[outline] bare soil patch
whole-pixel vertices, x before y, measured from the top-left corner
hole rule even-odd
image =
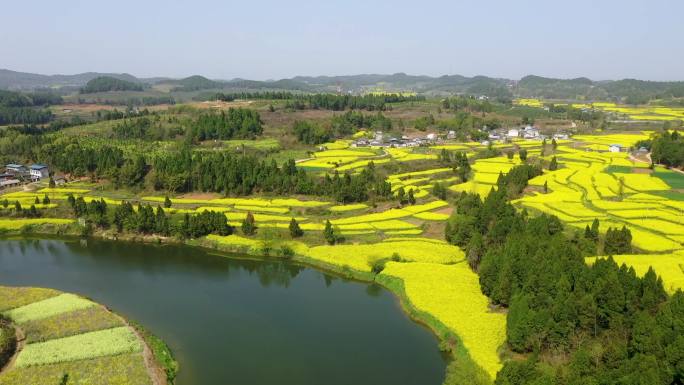
[[[217,193],[203,192],[193,192],[195,193],[190,193],[184,194],[178,197],[178,198],[187,199],[194,199],[205,200],[216,199],[221,198],[221,195]]]
[[[453,212],[453,207],[448,206],[446,207],[445,207],[435,211],[433,212],[442,214],[451,215]]]

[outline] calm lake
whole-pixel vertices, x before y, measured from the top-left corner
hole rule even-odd
[[[314,269],[280,261],[257,261],[213,255],[203,250],[182,246],[160,246],[121,242],[41,240],[0,240],[0,285],[50,287],[87,296],[140,323],[167,342],[181,365],[177,385],[235,384],[240,385],[438,385],[442,382],[446,364],[438,349],[438,341],[428,330],[411,321],[403,312],[392,294],[378,286],[340,279]]]

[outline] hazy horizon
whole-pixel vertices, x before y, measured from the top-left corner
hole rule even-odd
[[[189,6],[158,1],[136,2],[125,0],[112,7],[90,2],[70,0],[57,3],[50,2],[10,3],[3,6],[4,19],[0,26],[1,68],[22,72],[46,74],[73,74],[87,72],[129,73],[137,77],[164,77],[181,78],[197,74],[210,78],[227,80],[235,78],[258,80],[290,78],[296,76],[332,76],[403,73],[429,76],[456,75],[519,79],[529,74],[557,78],[586,77],[596,81],[632,78],[646,80],[684,80],[683,26],[678,19],[684,10],[684,3],[672,0],[596,2],[577,0],[569,7],[536,0],[490,4],[431,1],[420,2],[394,1],[363,2],[351,0],[341,5],[311,1],[279,2],[267,1],[254,4],[200,0]]]

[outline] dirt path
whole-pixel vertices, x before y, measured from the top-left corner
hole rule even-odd
[[[629,159],[633,161],[637,161],[642,162],[645,161],[636,157],[632,154],[629,154]],[[670,170],[684,175],[684,170],[672,167]],[[648,153],[644,156],[648,159],[649,164],[653,163],[652,160],[651,155],[652,154]],[[658,166],[666,167],[664,165],[658,164]]]
[[[0,368],[0,374],[10,369],[14,364],[21,351],[25,345],[26,338],[24,333],[22,329],[17,326],[13,324],[15,328],[15,332],[17,343],[15,351],[13,355],[4,367]]]

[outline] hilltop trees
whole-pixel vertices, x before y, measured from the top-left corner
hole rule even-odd
[[[194,140],[199,141],[214,139],[222,140],[233,139],[252,139],[262,134],[263,130],[261,119],[259,113],[253,109],[235,108],[230,108],[227,112],[221,111],[220,113],[208,112],[201,113],[186,129],[186,135]]]
[[[90,80],[86,84],[81,90],[83,94],[100,92],[115,91],[142,91],[144,87],[140,84],[107,76],[101,76]]]

